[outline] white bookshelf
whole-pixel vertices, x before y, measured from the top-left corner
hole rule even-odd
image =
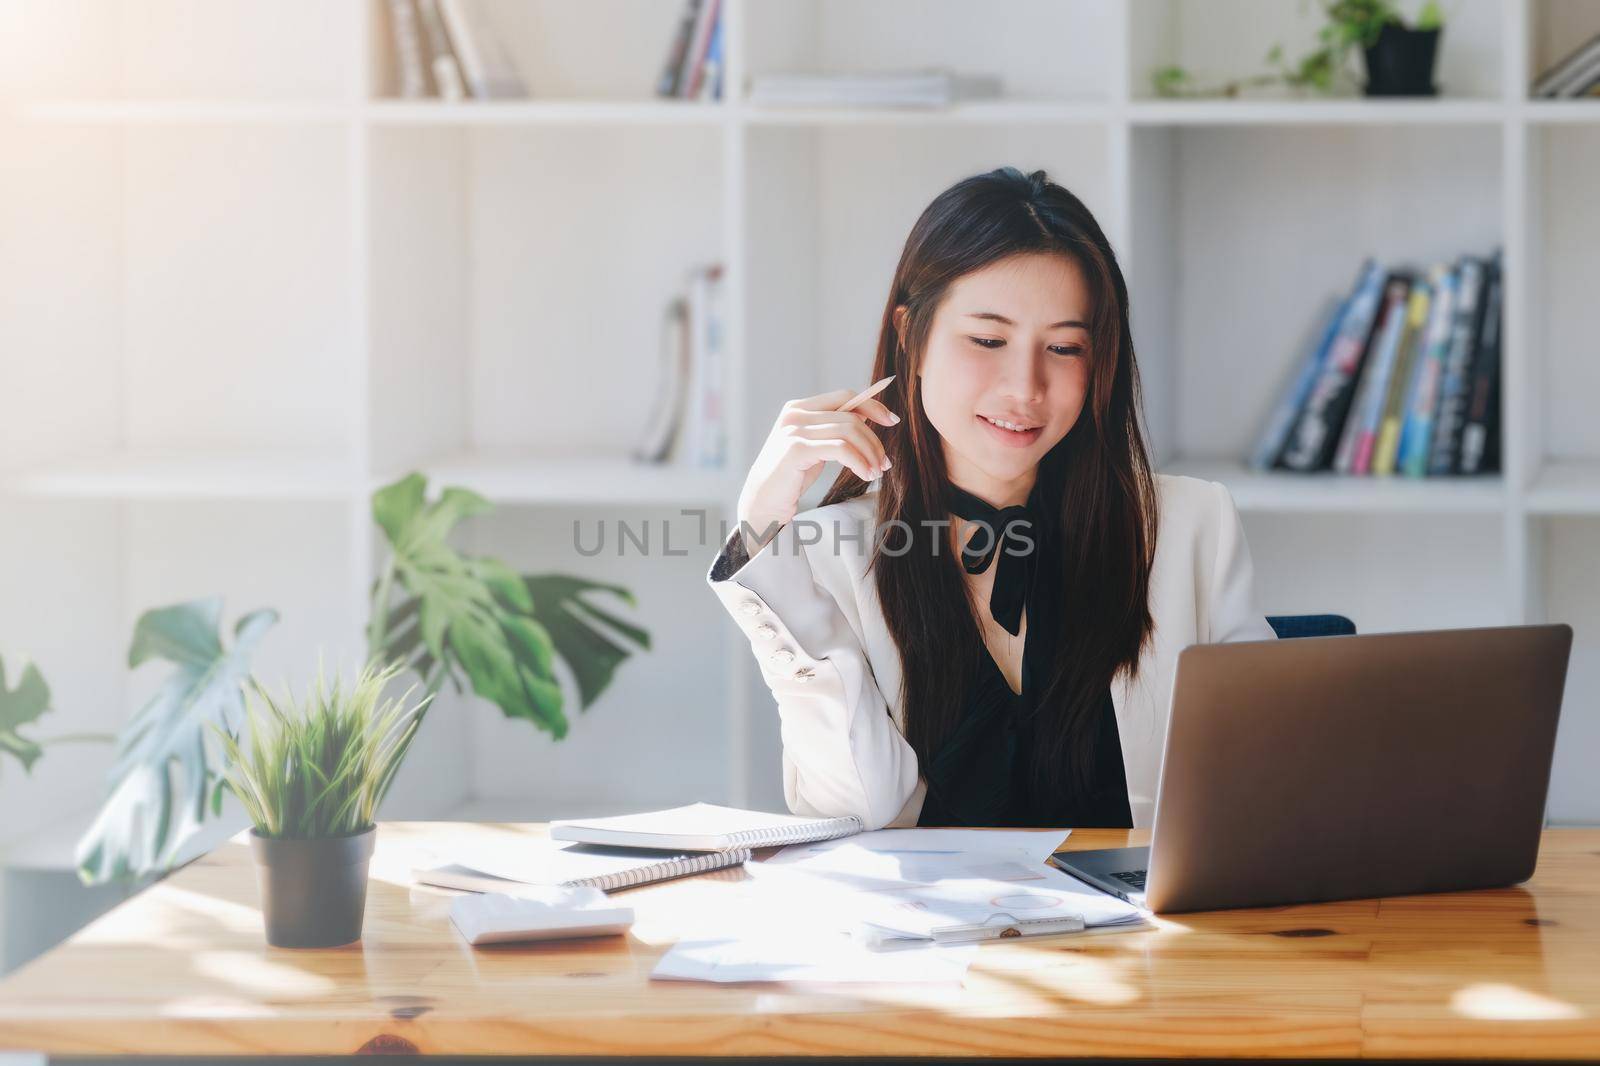
[[[726,0],[727,102],[660,101],[650,94],[679,6],[654,0],[491,0],[535,97],[491,104],[396,100],[382,0],[154,0],[133,4],[0,0],[0,138],[19,147],[0,168],[0,365],[7,387],[0,433],[0,654],[25,649],[45,666],[59,709],[38,733],[116,729],[152,683],[122,667],[132,620],[146,607],[191,595],[226,594],[228,614],[273,604],[285,616],[258,659],[262,676],[303,678],[319,650],[355,654],[380,546],[366,509],[372,487],[409,468],[483,492],[500,506],[463,538],[527,570],[566,570],[632,587],[655,642],[561,741],[458,697],[432,717],[390,805],[398,817],[492,810],[500,817],[700,799],[779,806],[777,717],[739,635],[701,583],[716,537],[696,540],[697,515],[728,521],[747,465],[783,399],[864,382],[889,277],[908,228],[933,195],[959,178],[1003,164],[1043,169],[1084,197],[1108,231],[1129,280],[1150,433],[1162,469],[1224,481],[1243,510],[1268,612],[1342,611],[1365,631],[1557,619],[1578,629],[1550,808],[1553,821],[1600,821],[1600,795],[1587,765],[1600,745],[1600,593],[1586,577],[1600,530],[1600,423],[1591,418],[1600,309],[1591,294],[1600,221],[1588,184],[1600,160],[1600,104],[1526,100],[1525,83],[1575,35],[1600,30],[1600,11],[1557,0],[1448,0],[1438,100],[1157,100],[1147,72],[1176,61],[1207,77],[1253,72],[1270,43],[1306,44],[1315,7],[1267,0]],[[1505,254],[1504,475],[1466,481],[1373,481],[1254,473],[1238,462],[1318,317],[1368,253],[1423,264],[1500,244]],[[727,266],[731,464],[725,471],[640,467],[625,458],[654,381],[658,314],[690,265]],[[1007,96],[939,111],[756,108],[741,99],[747,72],[928,63],[1005,77]],[[109,751],[53,749],[32,777],[0,773],[0,810],[29,812],[0,838],[93,800]],[[572,533],[604,519],[670,526],[683,557],[580,557]]]

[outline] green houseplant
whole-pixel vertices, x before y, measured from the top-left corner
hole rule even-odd
[[[375,814],[410,745],[432,696],[412,700],[417,684],[389,699],[383,692],[405,669],[399,662],[381,668],[369,663],[347,689],[337,677],[330,684],[321,671],[310,690],[298,700],[288,691],[276,700],[253,680],[247,689],[248,746],[228,731],[215,729],[229,761],[224,780],[252,819],[251,835],[268,943],[281,947],[326,947],[350,943],[361,938],[368,870],[376,835]]]
[[[110,734],[66,734],[49,737],[33,737],[23,733],[24,726],[30,728],[51,709],[51,693],[46,681],[36,665],[24,659],[18,669],[15,688],[8,682],[5,661],[0,657],[0,756],[9,755],[18,761],[26,772],[31,772],[32,766],[43,754],[46,747],[58,744],[81,742],[105,743],[116,739]]]
[[[9,754],[19,761],[25,770],[29,770],[43,752],[40,742],[24,735],[21,729],[34,723],[49,710],[50,698],[49,689],[34,663],[23,662],[15,688],[11,688],[7,682],[4,661],[0,659],[0,754]]]
[[[520,574],[496,559],[459,552],[449,542],[460,521],[492,510],[487,500],[465,489],[448,487],[430,501],[424,477],[413,473],[377,490],[372,496],[372,517],[391,547],[373,591],[367,659],[403,663],[432,695],[448,683],[493,702],[506,716],[527,720],[559,741],[567,734],[569,700],[555,670],[558,660],[570,670],[581,709],[587,709],[610,684],[617,670],[635,651],[650,648],[650,634],[592,600],[604,594],[632,607],[636,601],[627,588],[560,573]],[[233,732],[243,713],[242,692],[256,647],[279,616],[271,609],[253,611],[238,619],[230,645],[222,634],[222,600],[215,598],[154,608],[139,617],[128,656],[130,668],[160,661],[171,666],[165,682],[120,732],[106,800],[77,848],[78,873],[85,883],[131,880],[168,870],[205,819],[221,813],[225,761],[215,749],[214,727]],[[17,756],[27,762],[37,755],[17,730],[37,716],[38,688],[26,674],[14,702],[0,698],[0,746],[14,737]]]
[[[1326,94],[1352,88],[1356,79],[1349,66],[1352,54],[1360,48],[1369,73],[1362,89],[1368,95],[1432,95],[1436,90],[1431,81],[1438,40],[1443,28],[1443,15],[1437,0],[1425,0],[1410,26],[1393,0],[1321,0],[1325,19],[1317,34],[1318,47],[1291,64],[1285,61],[1282,44],[1274,45],[1265,56],[1271,72],[1230,81],[1214,87],[1201,87],[1182,66],[1162,66],[1151,73],[1155,94],[1167,97],[1206,96],[1235,96],[1248,87],[1278,84]]]
[[[387,538],[391,552],[374,587],[368,634],[368,656],[403,662],[423,679],[429,693],[438,691],[447,681],[462,691],[462,676],[475,694],[498,706],[507,717],[525,719],[561,740],[569,728],[564,694],[554,669],[558,657],[572,669],[583,710],[609,685],[618,666],[630,656],[629,647],[649,649],[650,634],[585,597],[604,592],[634,607],[635,599],[625,587],[559,574],[519,574],[497,559],[458,552],[447,537],[460,521],[493,509],[486,499],[466,489],[450,487],[429,501],[424,476],[414,473],[378,490],[373,497],[373,517]]]

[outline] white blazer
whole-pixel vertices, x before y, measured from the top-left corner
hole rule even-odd
[[[851,500],[801,512],[741,567],[735,528],[708,570],[707,581],[747,637],[780,714],[784,794],[791,812],[811,816],[859,816],[867,829],[917,825],[926,789],[915,752],[904,737],[900,657],[886,626],[872,576],[868,572],[878,499],[876,487]],[[1255,596],[1251,558],[1235,505],[1222,483],[1158,473],[1159,529],[1148,594],[1155,629],[1142,654],[1136,681],[1120,670],[1111,685],[1134,826],[1151,825],[1177,655],[1188,644],[1274,639]]]

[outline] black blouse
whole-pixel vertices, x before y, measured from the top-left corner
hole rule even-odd
[[[917,825],[923,826],[997,826],[1055,828],[1130,828],[1133,823],[1113,702],[1109,686],[1104,693],[1092,741],[1094,748],[1091,777],[1082,793],[1037,795],[1029,771],[1036,722],[1051,709],[1036,707],[1038,691],[1048,676],[1050,656],[1059,636],[1054,613],[1031,590],[1027,600],[1021,694],[1013,692],[992,655],[983,646],[978,673],[967,694],[963,717],[923,772],[929,784]]]

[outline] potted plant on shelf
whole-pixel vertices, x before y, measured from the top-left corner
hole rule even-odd
[[[1407,26],[1391,0],[1338,0],[1327,7],[1329,23],[1323,30],[1325,46],[1347,48],[1360,43],[1367,70],[1365,93],[1370,96],[1422,96],[1438,94],[1433,77],[1439,37],[1442,32],[1442,16],[1436,0],[1426,0],[1414,25]],[[1342,51],[1337,60],[1344,61]],[[1329,43],[1330,30],[1334,43]]]
[[[223,730],[216,730],[230,762],[224,779],[254,823],[249,835],[258,866],[258,881],[268,944],[280,947],[331,947],[361,939],[368,871],[376,834],[375,815],[433,696],[412,700],[416,685],[386,700],[383,689],[406,669],[400,662],[380,668],[370,662],[347,690],[337,677],[330,685],[320,671],[310,691],[298,702],[286,691],[280,703],[252,680],[247,689],[248,750],[242,750],[238,738]]]
[[[1162,66],[1151,73],[1155,94],[1166,97],[1238,96],[1243,89],[1277,84],[1327,94],[1350,90],[1355,79],[1348,66],[1351,54],[1360,47],[1368,73],[1362,89],[1367,96],[1437,95],[1433,72],[1444,19],[1437,0],[1425,0],[1414,22],[1409,26],[1393,0],[1323,0],[1324,22],[1317,35],[1319,46],[1292,65],[1285,63],[1283,45],[1274,45],[1265,58],[1275,71],[1233,80],[1209,89],[1196,84],[1190,72],[1181,66]]]
[[[1439,40],[1444,28],[1436,6],[1430,2],[1416,26],[1408,27],[1397,21],[1384,22],[1376,41],[1364,49],[1369,76],[1367,95],[1438,95],[1433,76]]]

